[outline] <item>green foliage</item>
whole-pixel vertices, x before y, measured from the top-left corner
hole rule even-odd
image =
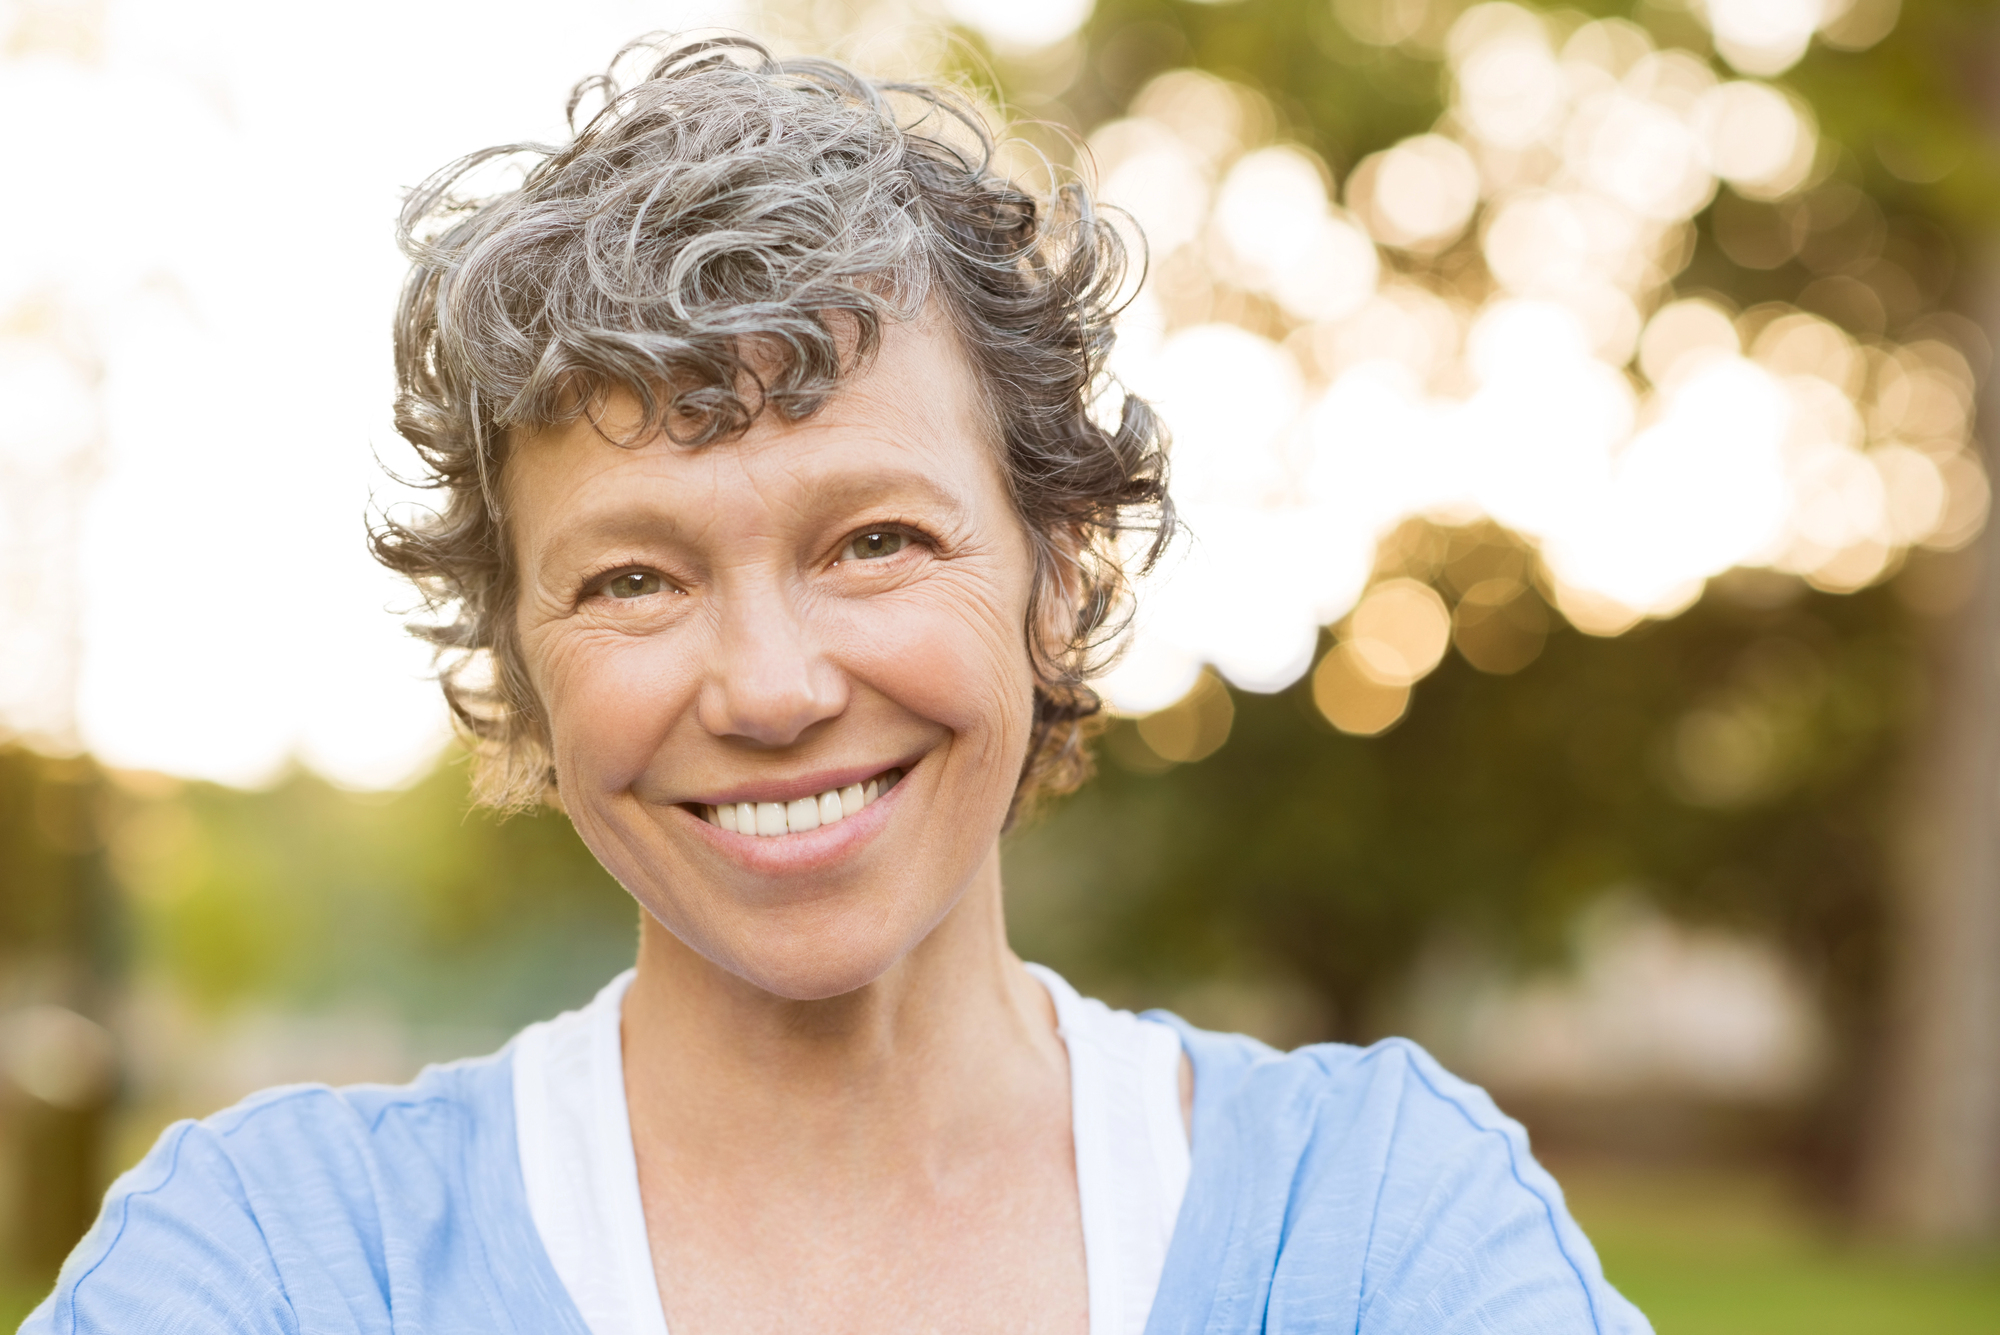
[[[1230,5],[1177,0],[1100,0],[1082,34],[1085,53],[1074,78],[1061,88],[1046,88],[1047,67],[1010,68],[1004,58],[995,63],[1008,92],[1022,94],[1031,110],[1053,98],[1053,106],[1081,131],[1118,115],[1148,78],[1170,68],[1197,67],[1243,83],[1270,96],[1283,120],[1279,133],[1320,153],[1337,172],[1406,136],[1432,128],[1443,102],[1442,38],[1452,19],[1471,5],[1455,0],[1430,0],[1427,21],[1410,41],[1382,48],[1355,38],[1326,0],[1244,0]],[[1842,52],[1818,43],[1781,79],[1811,102],[1825,136],[1846,148],[1852,171],[1884,205],[1938,218],[1962,236],[1978,233],[2000,210],[2000,147],[1980,120],[1981,103],[1993,73],[1993,7],[1984,0],[1903,0],[1901,17],[1888,37],[1864,52]],[[1708,53],[1708,35],[1683,4],[1591,0],[1559,7],[1522,2],[1573,26],[1591,17],[1626,16],[1649,30],[1659,43]],[[1887,168],[1885,158],[1906,170],[1937,177],[1915,185]]]
[[[1434,59],[1360,44],[1337,23],[1331,5],[1281,0],[1248,0],[1236,6],[1210,6],[1162,0],[1101,0],[1085,34],[1093,57],[1079,86],[1063,95],[1085,127],[1118,114],[1147,78],[1169,67],[1190,66],[1212,71],[1268,93],[1284,118],[1286,135],[1320,151],[1337,171],[1345,169],[1362,154],[1430,127],[1440,103],[1440,67]]]
[[[2000,144],[1988,119],[1995,66],[1995,10],[1988,0],[1904,0],[1896,30],[1868,52],[1847,53],[1816,47],[1786,79],[1812,104],[1825,136],[1845,146],[1868,192],[1892,212],[1906,211],[1934,219],[1966,242],[1981,242],[2000,211]],[[1890,161],[1907,172],[1934,178],[1912,183],[1889,168]]]
[[[365,999],[414,1018],[494,1026],[519,1024],[577,1001],[632,958],[634,909],[629,898],[583,849],[564,817],[552,813],[503,821],[467,809],[462,769],[447,762],[407,791],[375,795],[345,793],[306,773],[294,773],[268,792],[246,793],[206,784],[189,784],[170,796],[128,800],[113,829],[114,862],[133,897],[144,966],[164,972],[176,988],[213,1010],[250,998],[305,1009]]]
[[[1444,931],[1528,961],[1559,957],[1576,911],[1609,888],[1637,888],[1680,915],[1717,920],[1784,939],[1815,964],[1843,1011],[1865,1010],[1880,964],[1874,945],[1898,786],[1900,742],[1923,696],[1915,643],[1896,600],[1879,590],[1852,597],[1808,596],[1764,606],[1744,594],[1712,596],[1684,616],[1607,641],[1561,631],[1539,660],[1514,677],[1485,676],[1454,657],[1418,688],[1407,719],[1381,738],[1343,737],[1320,718],[1305,682],[1274,698],[1239,694],[1231,740],[1209,760],[1148,776],[1107,762],[1091,786],[1011,842],[1007,861],[1018,948],[1125,994],[1175,987],[1214,974],[1282,973],[1330,1000],[1339,1037],[1375,1037],[1385,1000],[1425,941]],[[1715,729],[1742,728],[1756,754],[1721,758],[1749,783],[1703,786]]]

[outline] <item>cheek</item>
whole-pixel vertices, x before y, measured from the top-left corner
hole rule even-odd
[[[1025,581],[952,578],[928,582],[926,586],[856,607],[844,615],[840,638],[847,669],[860,681],[909,710],[996,754],[1024,748],[1032,711],[1033,674],[1024,637]]]
[[[630,636],[594,630],[568,629],[525,647],[535,688],[547,711],[553,755],[560,775],[572,785],[581,780],[586,790],[623,789],[645,771],[673,723],[697,688],[698,680],[668,636]]]

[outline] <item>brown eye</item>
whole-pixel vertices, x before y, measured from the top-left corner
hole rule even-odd
[[[901,550],[906,540],[903,534],[891,531],[865,533],[853,539],[847,549],[848,555],[858,560],[868,560],[892,555]]]
[[[642,571],[630,571],[613,576],[603,587],[604,593],[615,599],[630,599],[648,596],[660,592],[663,586],[662,578],[657,573]]]

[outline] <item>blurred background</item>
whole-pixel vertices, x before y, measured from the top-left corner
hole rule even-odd
[[[635,910],[553,814],[500,823],[473,812],[422,651],[398,629],[411,600],[367,562],[366,513],[411,498],[389,476],[411,460],[388,426],[388,314],[401,269],[389,232],[400,191],[475,146],[558,137],[566,89],[642,31],[723,25],[895,74],[949,73],[1023,123],[1006,152],[1020,174],[1084,172],[1151,242],[1114,370],[1167,411],[1187,537],[1143,586],[1093,784],[1011,837],[1006,862],[1016,947],[1119,1005],[1158,1005],[1283,1044],[1412,1034],[1526,1123],[1620,1286],[1667,1332],[2000,1330],[2000,548],[1988,529],[1990,455],[1975,425],[2000,327],[2000,13],[1988,0],[1621,0],[1564,7],[1437,0],[971,0],[740,4],[358,0],[330,14],[237,1],[0,1],[0,112],[13,162],[0,221],[0,1326],[38,1300],[108,1184],[171,1122],[285,1080],[398,1080],[576,1003],[632,958]]]

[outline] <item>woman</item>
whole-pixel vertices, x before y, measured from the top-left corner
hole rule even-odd
[[[468,201],[453,190],[504,148],[466,158],[415,195],[403,221],[414,270],[398,315],[399,425],[430,466],[442,508],[377,533],[376,552],[434,599],[447,695],[480,750],[479,794],[501,807],[553,801],[644,910],[637,966],[583,1010],[531,1028],[496,1056],[428,1070],[407,1088],[285,1088],[174,1129],[118,1184],[31,1331],[764,1332],[1603,1331],[1645,1328],[1613,1290],[1514,1123],[1407,1043],[1278,1054],[1250,1040],[1109,1010],[1011,954],[1004,934],[998,837],[1023,806],[1079,780],[1093,656],[1121,594],[1120,534],[1169,531],[1161,429],[1135,398],[1109,427],[1095,417],[1120,248],[1078,187],[1039,202],[995,174],[979,120],[929,88],[875,86],[831,62],[776,62],[747,41],[671,47],[635,86],[585,85],[605,106],[514,189]]]

